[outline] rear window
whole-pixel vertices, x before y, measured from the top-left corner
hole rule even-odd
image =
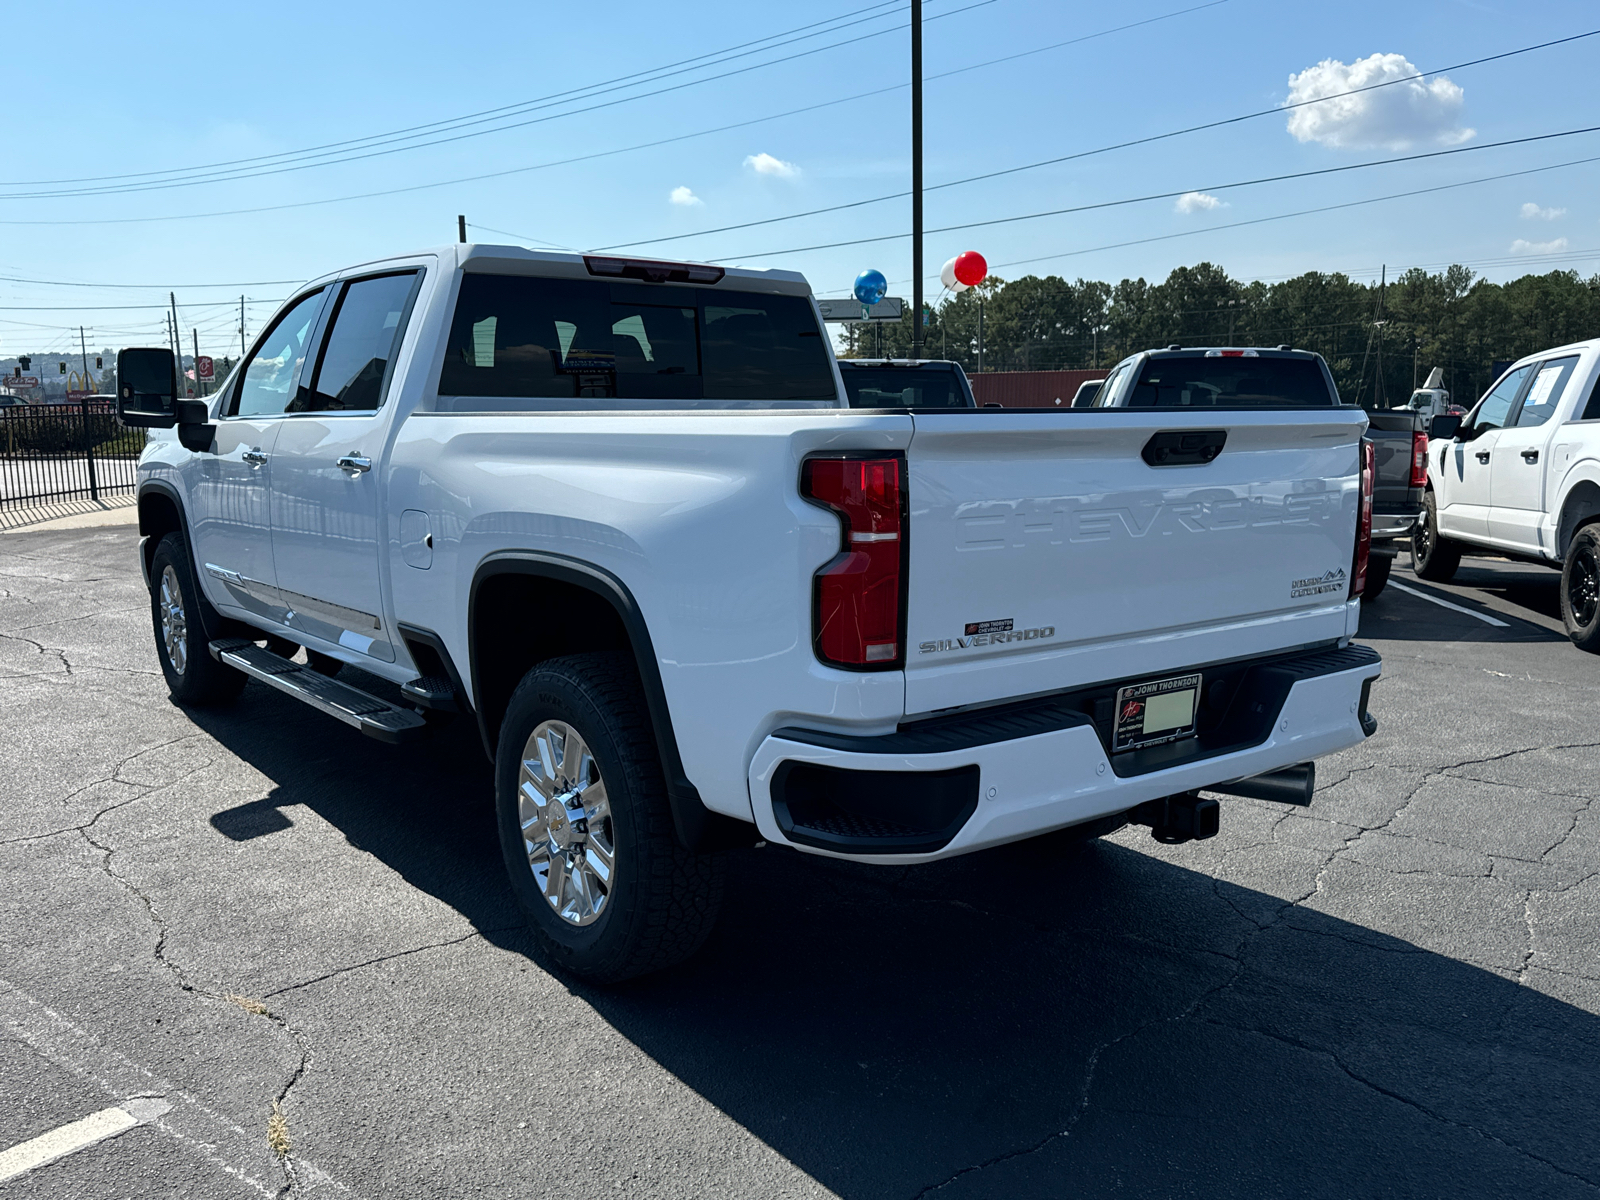
[[[1165,356],[1147,359],[1127,403],[1131,407],[1331,407],[1336,403],[1318,360],[1298,357],[1208,357],[1198,356]]]
[[[841,373],[852,408],[968,408],[971,403],[956,373],[950,369],[932,368],[856,366],[841,362]]]
[[[439,385],[439,408],[444,411],[522,410],[691,405],[708,402],[836,402],[837,396],[830,361],[810,301],[804,297],[678,286],[469,274],[462,281]]]

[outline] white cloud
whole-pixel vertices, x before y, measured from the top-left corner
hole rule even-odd
[[[1459,124],[1464,98],[1463,89],[1442,76],[1424,80],[1416,68],[1401,54],[1375,54],[1348,65],[1330,58],[1289,78],[1288,104],[1300,103],[1400,79],[1409,80],[1291,110],[1286,128],[1297,140],[1346,149],[1376,148],[1402,150],[1417,144],[1457,145],[1470,139],[1476,132]]]
[[[669,200],[673,205],[685,207],[703,206],[704,202],[687,186],[678,186],[669,193]]]
[[[1567,208],[1542,207],[1529,201],[1521,206],[1520,214],[1523,219],[1538,219],[1550,221],[1563,217],[1567,212]]]
[[[1518,239],[1513,242],[1510,248],[1510,253],[1519,254],[1540,255],[1561,253],[1567,250],[1569,243],[1567,238],[1561,237],[1550,241],[1540,242],[1532,242],[1525,239]]]
[[[1224,202],[1214,196],[1201,192],[1189,192],[1180,196],[1175,202],[1174,211],[1184,214],[1214,210],[1226,206]]]
[[[744,165],[759,174],[783,178],[794,178],[801,172],[797,165],[777,158],[767,153],[763,153],[747,156],[744,160]]]

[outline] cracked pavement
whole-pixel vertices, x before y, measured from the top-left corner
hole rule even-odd
[[[227,710],[185,713],[166,700],[128,528],[6,534],[0,559],[0,709],[10,734],[1,763],[0,1149],[136,1095],[171,1101],[164,1117],[0,1186],[4,1198],[460,1195],[838,1197],[1600,1195],[1600,736],[1587,716],[1600,666],[1560,637],[1553,572],[1471,559],[1446,595],[1512,622],[1499,630],[1391,589],[1365,613],[1363,638],[1385,655],[1374,739],[1319,764],[1320,789],[1310,810],[1228,799],[1217,839],[1167,847],[1130,828],[1074,853],[1028,844],[929,867],[883,870],[759,849],[733,858],[723,923],[702,956],[679,970],[612,991],[572,984],[533,957],[502,876],[482,749],[460,723],[419,747],[387,748],[255,684]],[[287,1155],[267,1143],[272,1113],[283,1115]]]

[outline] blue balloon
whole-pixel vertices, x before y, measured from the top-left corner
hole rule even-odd
[[[866,269],[859,274],[854,283],[853,294],[860,303],[869,306],[875,305],[883,299],[887,290],[887,280],[881,272],[875,269]]]

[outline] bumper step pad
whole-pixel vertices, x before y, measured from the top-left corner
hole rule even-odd
[[[219,639],[209,643],[208,649],[214,659],[293,697],[381,741],[397,743],[414,739],[427,730],[426,720],[415,711],[397,706],[289,660],[242,639]]]

